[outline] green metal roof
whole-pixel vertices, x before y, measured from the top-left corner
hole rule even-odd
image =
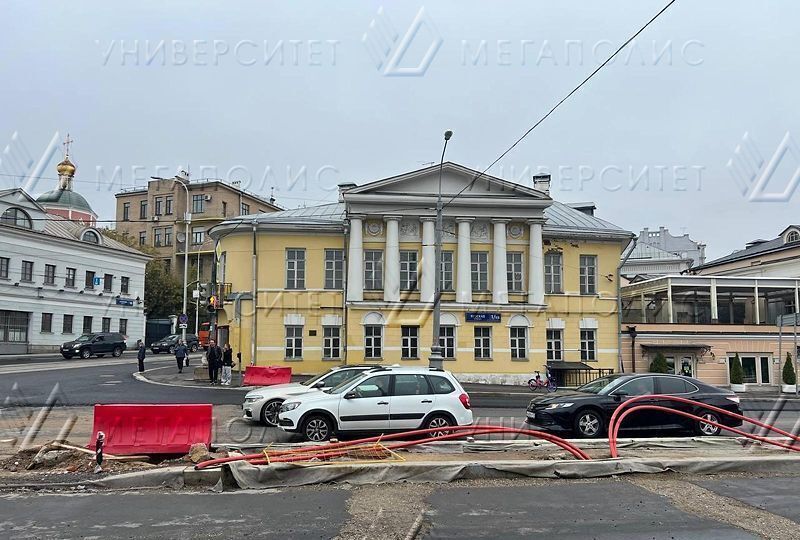
[[[37,198],[37,202],[45,206],[57,206],[90,213],[94,213],[93,209],[82,195],[70,190],[55,189],[41,195]]]

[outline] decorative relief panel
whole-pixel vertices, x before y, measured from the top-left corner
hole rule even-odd
[[[456,224],[454,221],[444,221],[443,224],[442,238],[444,242],[453,242],[457,241]]]
[[[401,241],[415,241],[419,240],[420,231],[419,230],[419,222],[415,220],[401,220],[399,227],[399,233]]]
[[[481,240],[488,241],[489,237],[489,228],[488,223],[484,222],[474,222],[471,227],[471,238],[474,240]]]
[[[518,223],[512,223],[507,226],[507,236],[512,239],[521,239],[524,234],[524,228],[522,224]]]
[[[371,220],[366,222],[365,226],[366,234],[372,237],[379,237],[383,235],[384,229],[384,225],[382,221],[377,221]]]

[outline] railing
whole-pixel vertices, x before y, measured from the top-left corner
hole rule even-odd
[[[600,377],[612,374],[614,370],[610,368],[576,369],[559,369],[550,367],[551,375],[555,379],[557,387],[577,387],[588,383]]]

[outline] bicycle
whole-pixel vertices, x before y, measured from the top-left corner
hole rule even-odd
[[[531,391],[535,392],[541,389],[545,389],[549,392],[554,392],[557,390],[557,386],[553,378],[548,369],[546,372],[546,378],[543,380],[538,370],[535,373],[535,377],[528,380],[528,386]]]

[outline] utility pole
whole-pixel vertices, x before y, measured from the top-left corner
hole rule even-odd
[[[435,282],[434,287],[434,301],[432,339],[431,354],[429,358],[429,367],[442,369],[443,364],[442,350],[440,340],[441,298],[441,274],[443,215],[442,190],[442,179],[443,163],[448,141],[452,136],[453,132],[449,130],[444,133],[444,144],[440,162],[438,181],[438,193],[436,209],[434,277]]]
[[[195,334],[198,335],[199,329],[199,314],[200,302],[199,295],[198,293],[196,300],[195,326]],[[198,249],[197,258],[197,283],[196,288],[199,289],[200,279],[201,275],[200,268],[200,253]]]

